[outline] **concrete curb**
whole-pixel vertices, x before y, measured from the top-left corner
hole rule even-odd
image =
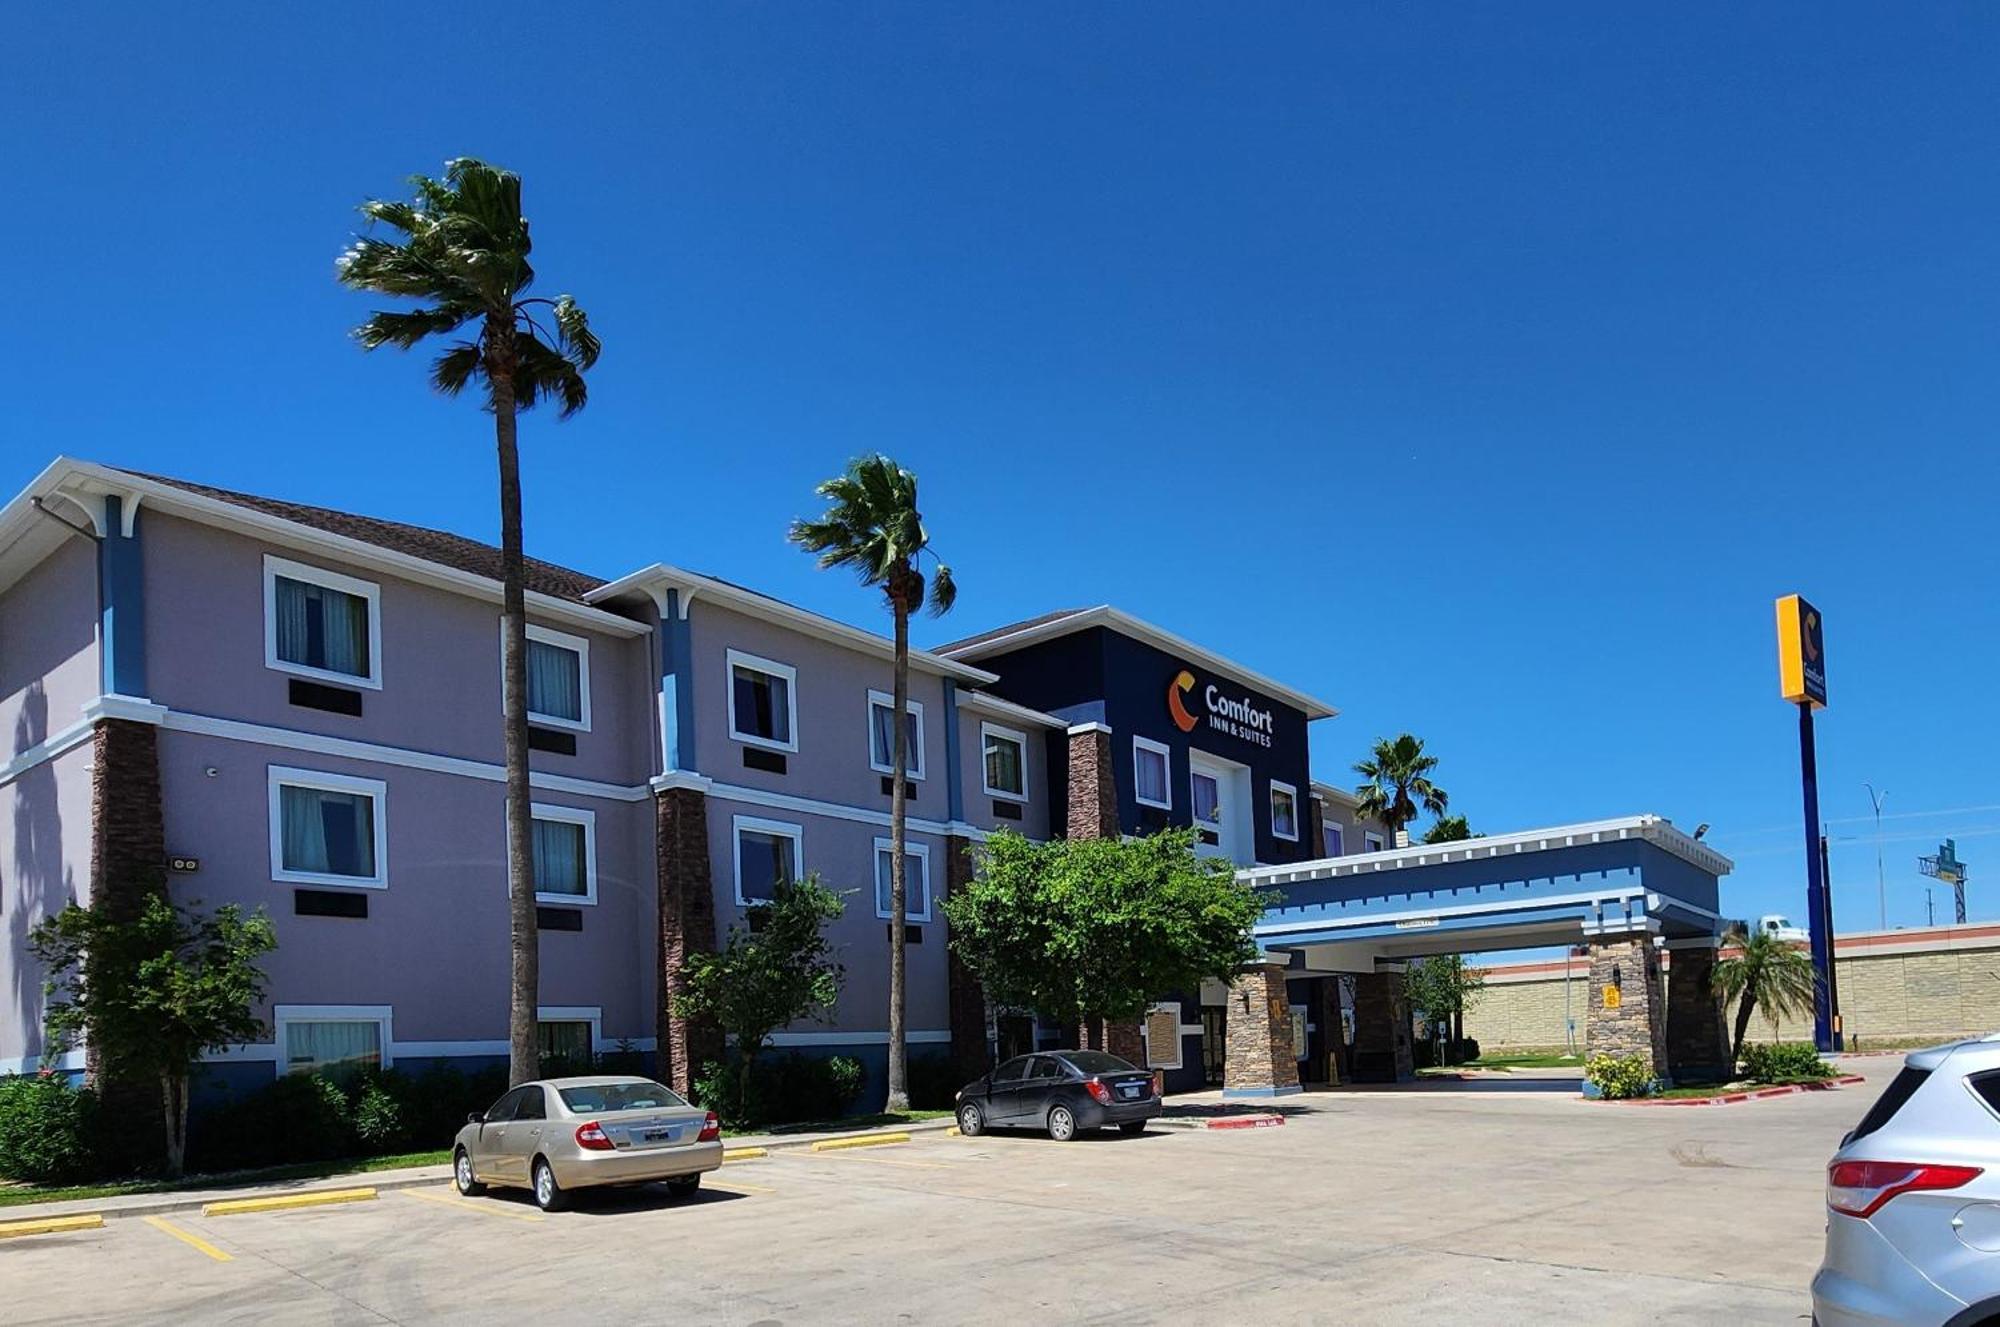
[[[1664,1107],[1688,1107],[1717,1106],[1798,1094],[1811,1091],[1825,1091],[1844,1086],[1864,1083],[1866,1079],[1859,1075],[1842,1075],[1822,1082],[1782,1085],[1758,1089],[1750,1089],[1704,1097],[1670,1098],[1635,1098],[1609,1103],[1617,1105]]]
[[[1221,1130],[1276,1127],[1286,1124],[1286,1117],[1278,1114],[1262,1113],[1234,1116],[1225,1116],[1212,1118],[1160,1117],[1148,1121],[1149,1125],[1156,1125],[1171,1128]]]

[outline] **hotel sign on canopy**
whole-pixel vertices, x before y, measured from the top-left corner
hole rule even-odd
[[[1167,691],[1167,707],[1176,726],[1184,733],[1191,733],[1198,726],[1267,748],[1271,747],[1275,724],[1275,712],[1246,696],[1231,696],[1212,682],[1201,686],[1198,703],[1199,713],[1189,709],[1188,701],[1194,697],[1198,683],[1194,672],[1183,669],[1174,677]]]

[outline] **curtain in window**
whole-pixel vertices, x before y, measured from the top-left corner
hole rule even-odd
[[[1219,819],[1219,785],[1217,780],[1207,775],[1197,774],[1193,778],[1192,785],[1193,817],[1199,823],[1217,823]]]
[[[275,578],[277,654],[283,661],[364,678],[369,672],[369,604],[364,597],[280,576]]]
[[[532,714],[576,722],[582,720],[581,679],[581,657],[575,650],[530,639],[527,654],[527,680],[528,708]]]
[[[1323,828],[1323,852],[1326,857],[1338,857],[1343,855],[1343,838],[1341,825],[1327,823]]]
[[[928,886],[925,859],[913,853],[905,853],[905,919],[922,918],[928,911]],[[878,849],[876,863],[877,915],[893,916],[891,908],[891,886],[892,854],[888,848]]]
[[[1165,803],[1169,801],[1168,783],[1168,759],[1164,754],[1140,747],[1136,764],[1136,794],[1139,798],[1156,803]]]
[[[740,885],[745,901],[769,900],[774,883],[779,880],[792,881],[795,877],[794,845],[789,837],[745,829],[740,835],[738,844]]]
[[[536,890],[542,893],[584,896],[587,892],[587,873],[585,857],[585,827],[577,822],[538,820],[532,822],[533,869]]]
[[[1274,833],[1296,836],[1295,805],[1292,796],[1275,789],[1272,793],[1272,820]]]
[[[1020,745],[1010,739],[992,737],[987,740],[985,752],[986,770],[986,783],[989,788],[1018,795],[1024,792],[1024,773],[1022,767],[1022,751]]]
[[[587,1064],[592,1057],[591,1024],[587,1021],[558,1020],[538,1022],[539,1051],[542,1056],[578,1064]]]
[[[277,649],[278,659],[299,665],[316,666],[311,657],[311,613],[307,601],[308,586],[302,582],[278,575],[275,579],[275,600]]]
[[[738,732],[779,742],[790,742],[788,684],[784,678],[752,670],[738,664],[734,674],[735,720]]]
[[[379,1068],[381,1061],[380,1024],[371,1020],[351,1022],[294,1022],[285,1024],[286,1072],[317,1073],[338,1080],[371,1068]]]
[[[287,785],[280,785],[282,864],[286,870],[371,878],[375,873],[372,799],[364,795]]]
[[[873,739],[873,759],[876,764],[893,768],[893,745],[894,735],[891,720],[891,707],[873,702],[870,707]],[[915,714],[905,713],[905,773],[921,773],[921,752],[918,742]]]

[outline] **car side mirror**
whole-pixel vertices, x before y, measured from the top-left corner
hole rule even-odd
[[[473,1111],[468,1114],[467,1121],[468,1124],[482,1124],[485,1120],[484,1112],[480,1111]]]

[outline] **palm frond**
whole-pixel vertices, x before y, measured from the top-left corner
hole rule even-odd
[[[553,400],[559,405],[559,418],[570,418],[587,404],[587,386],[578,367],[558,351],[535,338],[523,336],[517,339],[516,365],[514,382],[517,409],[528,410],[545,400]]]
[[[446,396],[457,396],[474,377],[483,373],[483,357],[477,344],[470,342],[459,342],[452,348],[442,353],[432,364],[431,381],[434,388]]]
[[[590,328],[586,314],[570,295],[565,294],[554,300],[552,316],[556,324],[559,348],[581,371],[594,367],[601,351],[601,344]]]
[[[472,315],[470,311],[444,307],[432,307],[405,312],[377,311],[352,332],[365,349],[372,350],[386,345],[408,350],[430,335],[447,333],[459,329]]]
[[[957,589],[951,568],[941,562],[931,579],[928,610],[931,617],[940,617],[951,611],[956,601]]]

